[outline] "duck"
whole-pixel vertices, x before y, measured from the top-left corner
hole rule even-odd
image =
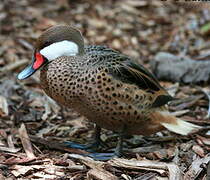
[[[118,133],[119,137],[116,149],[113,154],[116,156],[121,156],[123,152],[123,140],[126,135],[150,135],[167,129],[172,132],[182,135],[187,135],[197,131],[201,127],[176,117],[168,111],[167,104],[174,99],[160,84],[157,79],[149,70],[132,58],[118,51],[102,45],[85,45],[83,36],[79,30],[74,27],[66,25],[56,25],[43,32],[37,40],[32,55],[32,60],[31,64],[18,74],[18,79],[21,80],[28,78],[40,69],[40,81],[41,87],[47,95],[63,106],[73,109],[80,114],[84,116],[91,122],[95,124],[95,129],[94,144],[100,144],[100,139],[101,127]]]

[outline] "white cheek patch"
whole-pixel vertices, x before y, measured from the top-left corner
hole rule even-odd
[[[41,54],[49,60],[52,60],[62,56],[73,56],[77,55],[79,51],[78,46],[77,44],[71,41],[64,40],[64,41],[57,42],[50,45],[46,47],[41,50],[40,51]]]

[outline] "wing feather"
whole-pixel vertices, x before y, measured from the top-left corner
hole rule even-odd
[[[115,78],[122,81],[122,82],[130,84],[134,84],[139,87],[139,89],[146,91],[148,93],[152,93],[154,98],[153,97],[153,101],[151,105],[152,108],[160,107],[166,104],[173,99],[167,92],[159,83],[152,73],[151,73],[141,65],[134,62],[126,57],[124,61],[120,61],[120,63],[110,68],[111,75]]]
[[[97,61],[99,61],[100,57],[103,59],[103,62],[98,62],[97,65],[104,65],[109,68],[108,69],[110,75],[116,79],[117,79],[125,83],[132,84],[136,85],[139,89],[143,90],[148,93],[151,93],[153,96],[153,102],[150,107],[160,107],[166,104],[173,99],[167,92],[159,83],[155,76],[150,72],[143,66],[127,56],[122,54],[119,52],[105,46],[88,46],[85,48],[87,54],[97,54],[98,58]]]

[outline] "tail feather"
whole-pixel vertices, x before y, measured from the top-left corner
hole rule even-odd
[[[170,131],[174,132],[175,133],[183,135],[187,135],[197,131],[203,127],[190,123],[185,121],[177,118],[176,120],[176,124],[165,123],[161,123],[164,127]]]
[[[202,128],[202,127],[180,119],[175,117],[175,116],[170,115],[170,113],[169,112],[165,112],[163,111],[159,113],[162,115],[163,119],[162,123],[161,121],[162,126],[163,126],[170,131],[171,131],[178,134],[185,135],[186,135],[196,132]]]

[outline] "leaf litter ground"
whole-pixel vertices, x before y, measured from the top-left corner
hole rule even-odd
[[[206,127],[206,129],[188,137],[179,136],[166,131],[147,137],[137,136],[127,137],[125,142],[126,152],[124,158],[116,158],[106,162],[97,161],[80,155],[88,152],[80,150],[67,148],[63,146],[62,142],[67,140],[84,143],[91,140],[93,125],[86,122],[84,117],[69,109],[59,106],[45,95],[39,86],[39,77],[38,73],[26,81],[17,81],[16,77],[18,72],[29,63],[34,43],[43,30],[53,25],[60,24],[70,24],[80,29],[84,35],[86,44],[103,44],[118,50],[137,59],[141,63],[149,68],[151,63],[159,52],[166,52],[178,57],[185,57],[201,61],[209,60],[210,45],[208,36],[210,31],[209,24],[210,16],[208,6],[200,9],[176,3],[159,1],[133,0],[118,1],[112,0],[103,1],[95,0],[60,0],[44,1],[32,0],[28,1],[24,0],[15,1],[8,0],[0,3],[0,130],[0,179],[99,179],[103,180],[122,179],[128,180],[165,179],[210,179],[209,154],[210,147],[209,116],[209,104],[210,90],[207,81],[194,85],[161,81],[162,85],[166,87],[171,94],[179,99],[169,105],[171,112],[189,121]],[[103,129],[102,138],[108,147],[102,151],[112,150],[116,146],[117,134]]]

